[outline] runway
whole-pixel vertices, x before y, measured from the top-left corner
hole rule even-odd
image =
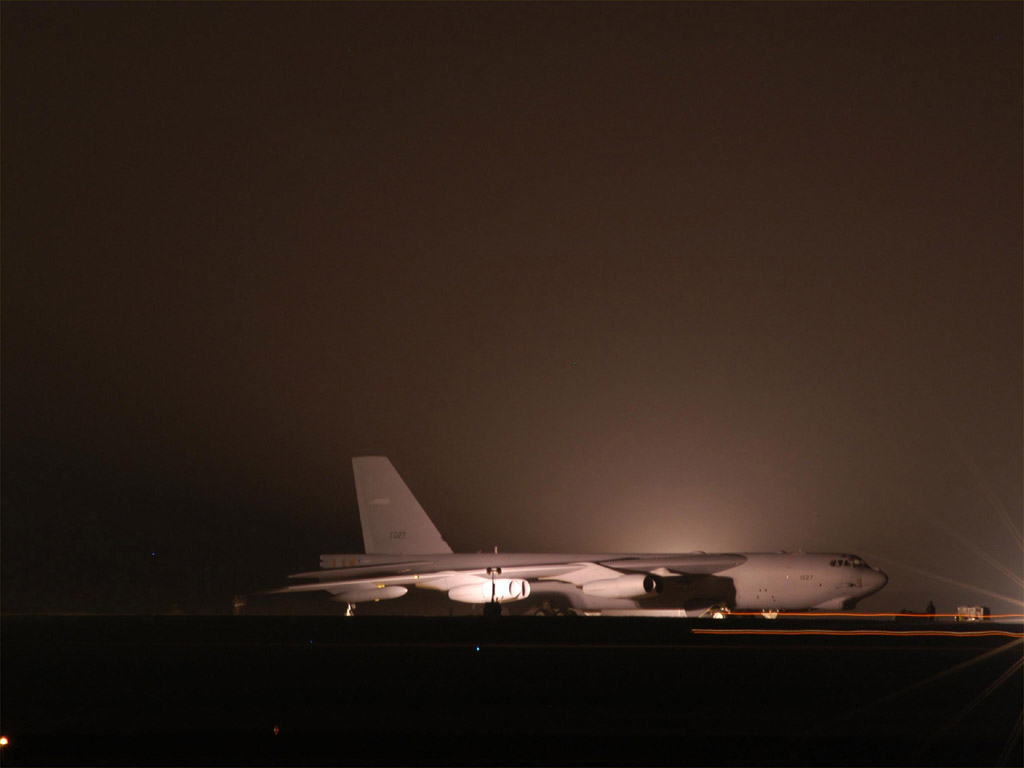
[[[723,621],[662,618],[554,617],[451,618],[226,616],[14,617],[0,619],[2,678],[0,726],[11,742],[1,751],[4,765],[814,765],[1017,765],[1021,764],[1022,626],[1018,623],[732,618]]]

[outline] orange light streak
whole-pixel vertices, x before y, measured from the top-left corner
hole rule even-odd
[[[1019,633],[997,630],[974,631],[914,630],[903,631],[899,630],[865,630],[781,629],[777,630],[765,629],[692,629],[693,634],[715,634],[724,635],[728,634],[749,635],[843,635],[890,636],[950,636],[954,637],[1003,636],[1014,638],[1024,638],[1024,633]]]
[[[961,614],[955,613],[870,613],[848,612],[798,612],[780,611],[777,616],[781,618],[798,616],[815,617],[869,617],[876,618],[880,617],[903,618],[935,618],[944,617],[955,618]],[[1024,613],[1005,613],[1003,614],[991,614],[985,617],[985,621],[997,619],[1024,619]],[[728,616],[753,616],[760,617],[764,615],[761,611],[751,611],[745,612],[731,611]]]

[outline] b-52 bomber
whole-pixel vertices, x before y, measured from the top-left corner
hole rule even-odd
[[[413,587],[446,592],[452,601],[482,605],[485,615],[500,615],[503,605],[545,596],[567,602],[575,613],[622,615],[638,614],[722,617],[733,611],[760,612],[769,617],[788,611],[846,611],[887,584],[887,576],[857,556],[839,553],[620,553],[616,554],[480,553],[454,553],[386,457],[354,457],[353,465],[365,553],[320,555],[320,570],[295,574],[289,578],[308,581],[274,591],[280,593],[326,591],[333,600],[346,603],[349,616],[358,603],[401,598]],[[676,602],[671,608],[660,607],[675,596]]]

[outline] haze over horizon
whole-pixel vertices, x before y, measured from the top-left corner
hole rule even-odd
[[[320,553],[362,551],[350,457],[387,455],[455,551],[834,551],[855,553],[888,573],[890,584],[860,607],[881,610],[978,604],[1020,613],[1024,604],[1022,351],[1024,56],[1020,3],[77,4],[1,3],[3,200],[0,587],[4,612],[65,611],[230,610],[232,596],[282,586],[287,574],[316,568]]]

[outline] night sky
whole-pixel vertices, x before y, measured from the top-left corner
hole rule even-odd
[[[1022,5],[1018,3],[416,3],[2,3],[2,606],[4,611],[230,611],[232,595],[283,586],[286,574],[316,567],[320,553],[362,551],[350,457],[387,454],[456,551],[836,551],[856,553],[890,574],[890,585],[862,607],[882,610],[984,604],[999,612],[1022,610],[1022,166]]]

